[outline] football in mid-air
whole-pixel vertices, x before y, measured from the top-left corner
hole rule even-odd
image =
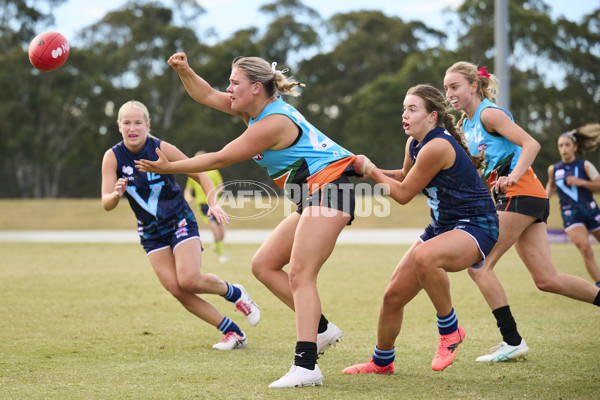
[[[50,70],[54,70],[62,66],[68,58],[70,50],[70,46],[66,38],[58,32],[49,31],[37,35],[31,42],[29,46],[29,58],[33,66],[39,70],[47,71]]]

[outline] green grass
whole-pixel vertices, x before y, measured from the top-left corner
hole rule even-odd
[[[100,199],[64,199],[18,200],[0,199],[0,230],[119,230],[136,229],[136,220],[127,203],[123,201],[117,208],[109,212],[103,210]],[[388,198],[385,203],[389,210],[384,217],[374,216],[375,207],[382,207],[382,203],[376,200],[372,206],[358,197],[356,209],[362,211],[349,229],[392,228],[424,228],[431,220],[426,198],[420,195],[404,207]],[[291,207],[285,208],[286,200],[280,199],[277,205],[273,204],[275,210],[257,219],[243,219],[257,212],[251,206],[244,209],[225,210],[240,218],[230,220],[229,229],[272,229],[282,220]],[[551,201],[551,210],[548,227],[563,228],[558,205],[557,195]]]
[[[338,245],[319,276],[319,288],[325,314],[345,332],[345,341],[327,352],[318,362],[326,378],[322,387],[274,390],[266,387],[288,370],[293,357],[295,329],[294,316],[251,275],[248,264],[257,245],[228,245],[231,262],[219,265],[213,252],[205,250],[203,272],[215,272],[228,281],[243,283],[263,310],[261,323],[251,328],[228,302],[216,296],[206,296],[222,312],[240,324],[249,338],[248,349],[222,353],[211,348],[221,337],[218,331],[187,313],[159,284],[140,246],[135,244],[0,243],[0,399],[229,399],[429,399],[597,399],[600,392],[598,336],[600,325],[599,308],[558,296],[539,292],[514,252],[510,250],[496,268],[504,284],[520,329],[533,352],[526,362],[479,365],[473,360],[501,340],[495,322],[480,293],[465,272],[451,274],[454,305],[467,334],[454,365],[441,373],[429,370],[437,342],[435,311],[423,292],[406,308],[405,323],[396,344],[396,373],[391,376],[347,376],[339,373],[344,367],[370,358],[375,341],[377,315],[382,294],[392,272],[407,246],[360,246]],[[571,245],[552,245],[558,270],[588,278],[576,248]]]

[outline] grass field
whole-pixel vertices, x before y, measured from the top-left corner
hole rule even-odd
[[[437,342],[435,311],[423,292],[406,309],[405,323],[396,344],[396,373],[391,376],[346,376],[339,372],[346,366],[369,359],[373,351],[378,308],[391,272],[408,246],[358,246],[338,245],[319,276],[319,287],[325,315],[345,332],[345,340],[318,360],[326,380],[321,388],[270,389],[266,386],[287,371],[293,358],[295,333],[294,316],[251,275],[248,262],[258,245],[230,245],[230,263],[219,264],[211,250],[205,251],[203,271],[216,273],[228,281],[243,283],[261,307],[262,321],[252,328],[230,304],[217,296],[207,296],[223,313],[238,322],[248,337],[248,349],[222,353],[210,347],[221,338],[219,331],[188,314],[159,284],[139,244],[0,243],[0,399],[399,399],[591,399],[600,397],[599,347],[600,317],[598,307],[538,291],[513,250],[508,252],[496,269],[505,285],[519,328],[533,352],[526,362],[479,365],[473,360],[501,340],[495,322],[484,300],[465,272],[451,275],[454,305],[467,336],[452,367],[440,373],[429,370]],[[587,277],[576,248],[571,245],[553,245],[553,253],[560,271]]]
[[[103,211],[100,199],[63,199],[17,200],[0,199],[0,230],[119,230],[136,229],[136,220],[126,201],[110,212]],[[357,210],[363,210],[362,216],[358,214],[350,229],[391,228],[424,228],[431,220],[426,199],[422,194],[406,205],[401,205],[391,200],[384,205],[390,208],[383,218],[375,215],[376,206],[382,209],[382,203],[357,198]],[[283,218],[289,210],[285,206],[287,201],[282,199],[277,204],[273,203],[273,211],[257,219],[246,219],[255,211],[249,206],[244,209],[225,210],[240,218],[231,219],[228,229],[270,229],[275,227]],[[556,195],[551,200],[551,210],[548,227],[563,228]]]

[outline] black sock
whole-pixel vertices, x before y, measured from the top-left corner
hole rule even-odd
[[[314,370],[317,362],[317,347],[316,343],[312,342],[298,341],[296,344],[295,357],[294,364],[300,367],[312,370]]]
[[[517,330],[517,326],[516,322],[513,317],[509,306],[507,305],[492,311],[497,321],[497,325],[499,329],[504,341],[509,345],[513,346],[517,346],[521,343],[522,339],[520,335]]]
[[[326,331],[329,321],[327,320],[323,314],[321,314],[321,315],[318,327],[318,333],[322,333]]]
[[[593,304],[600,307],[600,291],[599,291],[594,301],[593,300]]]

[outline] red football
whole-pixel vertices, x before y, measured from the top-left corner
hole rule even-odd
[[[31,42],[29,48],[29,58],[33,66],[39,70],[55,70],[64,64],[69,55],[70,47],[68,41],[61,33],[50,31],[37,35]]]

